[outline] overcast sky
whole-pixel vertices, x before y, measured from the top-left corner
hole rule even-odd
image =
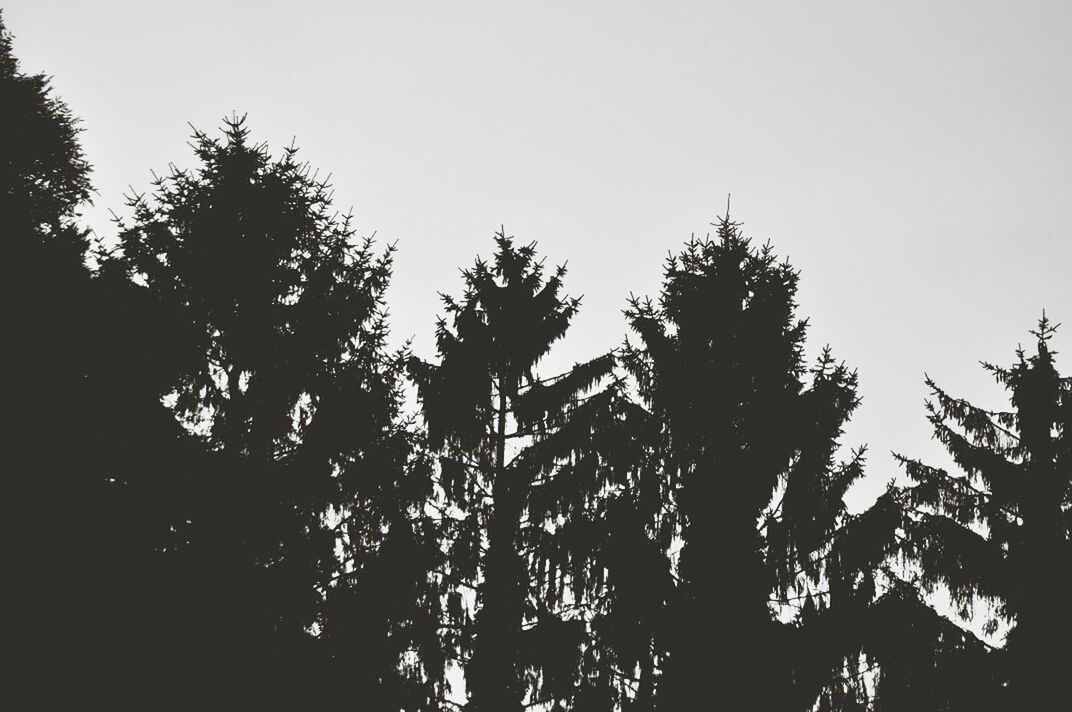
[[[104,3],[17,0],[2,4],[24,70],[52,74],[57,91],[83,121],[82,140],[99,194],[85,218],[99,234],[109,235],[108,209],[121,214],[128,185],[142,191],[170,162],[192,167],[188,123],[210,130],[231,112],[248,113],[253,134],[278,149],[295,137],[305,159],[334,177],[336,203],[353,209],[360,232],[399,243],[391,306],[397,341],[412,337],[417,353],[431,357],[438,291],[460,292],[459,268],[492,249],[491,235],[501,224],[521,241],[536,241],[550,263],[569,262],[568,291],[584,295],[583,309],[554,362],[565,365],[620,343],[627,329],[621,314],[629,293],[657,295],[663,258],[725,211],[726,195],[732,192],[732,217],[802,271],[801,314],[810,318],[809,355],[826,343],[860,372],[864,401],[845,442],[871,445],[870,479],[853,494],[857,505],[870,499],[896,472],[887,452],[934,456],[923,408],[925,370],[954,393],[999,407],[1002,395],[976,365],[979,360],[1008,363],[1043,309],[1066,326],[1055,341],[1072,373],[1072,4],[1061,2],[532,2],[173,2],[114,0]]]

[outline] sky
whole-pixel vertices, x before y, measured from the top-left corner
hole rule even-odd
[[[1072,373],[1072,42],[1072,4],[1060,2],[537,2],[326,2],[111,0],[106,4],[10,0],[2,8],[24,71],[50,74],[56,90],[82,122],[82,141],[98,190],[84,220],[102,237],[114,234],[109,211],[124,215],[124,193],[149,190],[152,172],[197,165],[187,144],[193,126],[212,132],[226,115],[246,113],[254,136],[277,152],[294,140],[312,166],[331,173],[337,207],[352,208],[358,230],[399,247],[389,300],[395,341],[430,359],[440,292],[461,292],[459,269],[493,250],[492,234],[502,226],[520,242],[535,241],[550,265],[568,261],[567,292],[583,296],[581,313],[548,365],[548,373],[620,344],[628,330],[622,312],[629,294],[657,296],[664,259],[727,211],[757,243],[767,242],[801,272],[800,315],[810,318],[808,353],[814,358],[825,343],[859,372],[863,401],[843,441],[870,446],[869,474],[851,494],[853,509],[866,505],[897,473],[890,450],[943,463],[924,416],[925,372],[951,392],[995,408],[1004,404],[1003,393],[978,366],[979,360],[1009,364],[1043,311],[1066,326],[1052,342]]]

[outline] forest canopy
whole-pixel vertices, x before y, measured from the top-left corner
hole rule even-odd
[[[584,306],[562,255],[544,256],[537,243],[498,231],[453,287],[445,268],[440,314],[428,314],[435,355],[391,347],[389,297],[395,246],[364,237],[295,145],[276,152],[255,138],[254,123],[235,115],[216,130],[194,129],[187,151],[140,192],[135,188],[108,238],[93,237],[79,215],[92,194],[91,169],[79,145],[80,123],[43,75],[24,73],[0,17],[0,235],[9,249],[0,270],[7,335],[3,366],[13,416],[6,425],[2,482],[3,552],[10,565],[4,590],[5,709],[316,709],[631,712],[724,709],[831,711],[1061,709],[1072,655],[1072,439],[1072,378],[1060,374],[1052,340],[1058,326],[1044,314],[1009,366],[982,364],[1009,396],[1007,406],[993,410],[946,391],[928,376],[926,418],[953,464],[944,468],[899,453],[902,473],[869,472],[866,444],[849,441],[845,429],[863,404],[857,371],[830,346],[816,347],[797,299],[802,275],[769,245],[757,245],[727,213],[651,271],[662,278],[658,295],[622,297],[623,338],[567,369],[548,366]],[[870,508],[854,512],[845,501],[851,485],[870,475],[891,481]]]

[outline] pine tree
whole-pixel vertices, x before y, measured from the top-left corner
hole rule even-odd
[[[672,566],[678,584],[665,602],[666,629],[653,639],[659,666],[658,709],[728,708],[809,709],[820,691],[818,680],[848,649],[805,651],[806,628],[774,620],[775,608],[817,598],[824,609],[839,610],[867,597],[865,576],[837,566],[836,536],[850,521],[842,500],[847,488],[862,474],[863,450],[841,463],[837,459],[842,428],[858,404],[856,375],[825,351],[810,369],[804,361],[805,322],[795,317],[798,275],[789,265],[777,262],[769,246],[756,250],[728,218],[719,222],[717,239],[691,240],[680,255],[668,260],[660,302],[632,300],[627,316],[641,343],[627,346],[622,359],[634,378],[641,404],[658,425],[651,443],[664,481],[660,517],[669,521],[681,549]],[[649,532],[666,525],[651,519]],[[817,657],[820,670],[808,672]]]
[[[464,272],[465,292],[461,299],[442,296],[447,314],[437,325],[438,364],[412,359],[410,369],[418,390],[431,447],[440,453],[440,504],[452,540],[444,573],[455,588],[447,596],[448,629],[458,631],[450,640],[462,657],[470,711],[507,712],[535,702],[570,704],[581,683],[579,657],[585,634],[585,621],[562,612],[567,588],[582,595],[588,574],[581,555],[570,554],[585,547],[586,521],[577,515],[603,485],[592,443],[595,426],[614,394],[613,387],[584,396],[611,373],[615,359],[608,353],[552,378],[539,376],[537,366],[566,332],[580,300],[561,296],[564,267],[546,276],[533,245],[520,246],[500,231],[493,263],[480,261]],[[470,620],[470,603],[475,603],[475,619]]]
[[[334,684],[351,685],[353,675],[369,708],[419,707],[432,676],[402,665],[414,637],[413,610],[425,575],[423,557],[435,547],[420,530],[419,519],[428,480],[414,447],[413,432],[399,419],[401,360],[387,353],[384,295],[391,273],[391,249],[377,255],[372,239],[356,240],[350,217],[333,211],[329,185],[298,160],[293,145],[273,160],[264,144],[252,144],[243,118],[227,120],[222,141],[195,131],[193,146],[201,165],[195,170],[174,169],[154,182],[152,195],[131,197],[132,223],[120,225],[121,252],[115,262],[186,323],[196,357],[176,379],[170,396],[175,414],[217,454],[222,470],[199,491],[185,536],[186,582],[175,603],[187,617],[193,702],[200,705],[217,688],[233,705],[293,708],[335,700]],[[401,590],[408,593],[402,600],[384,601]],[[325,671],[346,672],[329,680]]]
[[[10,708],[127,708],[153,686],[149,669],[167,625],[165,612],[155,609],[160,591],[163,549],[174,541],[170,526],[183,522],[179,473],[204,466],[199,447],[186,438],[158,401],[182,354],[172,337],[182,330],[115,271],[92,272],[86,267],[87,233],[78,223],[78,210],[89,197],[89,167],[78,144],[78,123],[44,76],[23,74],[12,53],[12,38],[0,20],[0,232],[7,254],[0,264],[0,298],[4,311],[5,346],[2,366],[10,417],[5,423],[0,504],[5,531],[1,548],[7,572],[3,595],[6,675],[0,698]]]
[[[1072,449],[1067,438],[1072,417],[1072,379],[1058,375],[1049,342],[1056,327],[1043,316],[1035,332],[1036,352],[1030,356],[1021,348],[1012,367],[982,364],[1010,394],[1011,410],[990,411],[948,394],[929,377],[925,380],[933,395],[926,408],[936,436],[963,472],[957,475],[906,457],[899,458],[914,484],[900,493],[909,515],[905,525],[905,554],[919,566],[922,584],[929,589],[942,584],[966,616],[980,603],[988,602],[994,614],[987,627],[993,634],[1003,622],[1013,626],[1006,639],[1001,672],[974,673],[977,685],[987,687],[996,708],[1060,709],[1066,701],[1064,674],[1072,661],[1067,642],[1072,638],[1072,618],[1065,601],[1072,579],[1069,537],[1072,505]]]
[[[13,40],[0,15],[0,104],[3,108],[0,146],[0,217],[5,223],[18,218],[33,229],[55,234],[72,225],[76,211],[90,196],[89,168],[77,139],[80,130],[70,110],[52,91],[49,79],[44,74],[23,74],[13,53]]]

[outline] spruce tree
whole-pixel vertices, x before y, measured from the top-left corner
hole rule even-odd
[[[172,526],[184,521],[179,473],[205,466],[200,448],[188,439],[158,401],[183,356],[175,338],[179,326],[113,269],[91,272],[85,265],[89,240],[77,213],[90,196],[89,168],[77,140],[80,128],[68,107],[54,95],[47,77],[22,73],[12,51],[12,38],[0,19],[0,237],[5,243],[5,259],[0,261],[0,302],[3,306],[5,343],[3,370],[9,417],[5,422],[0,504],[5,535],[0,546],[8,573],[3,587],[5,674],[0,700],[12,709],[130,708],[163,681],[151,673],[169,641],[167,612],[159,606],[165,548],[174,542]]]
[[[1072,449],[1068,436],[1072,415],[1072,379],[1059,376],[1049,343],[1056,327],[1043,316],[1033,334],[1036,343],[1033,355],[1020,348],[1011,367],[982,364],[1009,393],[1011,408],[990,411],[948,394],[929,377],[925,380],[933,395],[926,405],[936,439],[942,443],[962,472],[952,473],[903,456],[899,458],[913,483],[900,494],[907,510],[904,552],[918,566],[924,587],[944,586],[966,617],[985,602],[993,613],[987,625],[992,634],[1003,624],[1011,626],[997,672],[992,661],[974,673],[977,686],[985,686],[997,708],[1060,709],[1067,700],[1065,675],[1072,660],[1068,642],[1072,637],[1072,616],[1065,601],[1072,579],[1072,556],[1069,543],[1072,503]]]
[[[677,544],[675,518],[665,505],[666,486],[651,439],[660,437],[657,420],[622,394],[608,421],[601,462],[614,486],[603,491],[592,507],[593,537],[587,553],[594,592],[583,599],[590,628],[584,659],[586,709],[649,712],[655,708],[659,669],[668,643],[670,615],[677,593],[671,555]]]
[[[649,533],[670,525],[680,548],[665,564],[650,565],[652,572],[672,565],[677,584],[664,603],[665,628],[652,638],[659,669],[657,707],[668,710],[703,708],[808,709],[818,696],[822,674],[843,654],[838,645],[823,658],[804,649],[805,631],[800,620],[786,624],[775,619],[776,609],[820,597],[823,609],[840,610],[868,597],[865,577],[839,567],[834,551],[838,533],[850,520],[842,499],[849,485],[862,475],[863,450],[841,463],[837,459],[843,427],[858,404],[856,375],[825,351],[810,368],[804,358],[806,323],[796,317],[797,273],[787,264],[777,262],[769,246],[756,250],[727,217],[718,224],[717,239],[692,239],[679,256],[668,259],[660,301],[632,299],[627,315],[640,343],[628,344],[622,359],[634,378],[641,405],[656,424],[649,440],[663,477],[658,518],[649,520]],[[819,671],[807,671],[819,657]]]
[[[585,634],[585,620],[563,612],[566,591],[584,592],[588,571],[570,552],[584,546],[585,521],[579,515],[603,485],[592,443],[593,431],[614,394],[613,387],[585,395],[612,371],[615,358],[608,353],[551,378],[538,373],[540,362],[566,332],[580,301],[561,295],[564,267],[546,275],[532,244],[520,246],[500,231],[493,262],[479,261],[464,273],[465,291],[461,299],[443,296],[447,316],[439,320],[436,331],[439,359],[435,364],[413,359],[409,366],[418,391],[432,449],[440,453],[440,507],[451,536],[444,574],[454,587],[447,597],[448,630],[459,632],[449,638],[463,662],[469,711],[508,712],[533,703],[572,704],[581,685],[579,657]]]
[[[42,74],[27,74],[21,71],[13,50],[13,39],[0,16],[0,104],[3,108],[3,131],[0,135],[0,215],[5,222],[19,218],[34,229],[54,233],[72,225],[78,208],[90,198],[89,165],[84,157],[77,137],[80,130],[69,108],[52,91],[50,79]]]
[[[335,684],[383,709],[416,708],[432,694],[427,687],[436,676],[403,664],[419,632],[412,627],[425,574],[424,556],[435,549],[418,523],[428,480],[414,449],[413,432],[399,419],[401,361],[387,352],[384,295],[391,273],[391,249],[378,254],[371,239],[357,240],[350,217],[333,210],[329,185],[298,159],[293,145],[274,159],[265,145],[252,143],[243,117],[227,120],[221,140],[196,131],[192,144],[200,165],[195,170],[173,169],[154,182],[152,194],[131,196],[131,223],[121,225],[118,265],[184,321],[196,356],[176,378],[169,398],[175,414],[215,452],[222,469],[199,490],[185,535],[186,580],[175,601],[189,628],[189,668],[196,705],[217,689],[234,705],[294,708],[336,700]]]

